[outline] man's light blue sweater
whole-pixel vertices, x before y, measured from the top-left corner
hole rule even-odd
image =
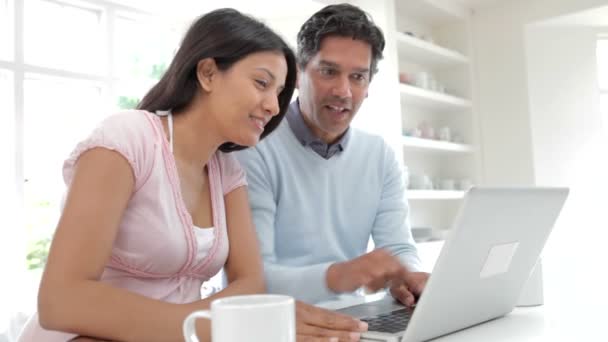
[[[351,128],[347,148],[326,160],[297,140],[287,121],[283,120],[278,129],[255,147],[236,153],[247,174],[248,188],[254,222],[261,247],[268,292],[291,295],[298,299],[311,303],[331,299],[337,296],[326,286],[326,270],[332,263],[350,260],[365,253],[371,235],[377,248],[385,248],[397,256],[412,270],[419,270],[420,264],[409,226],[407,202],[405,196],[404,175],[391,148],[379,137]]]

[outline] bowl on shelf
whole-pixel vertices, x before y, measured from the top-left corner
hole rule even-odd
[[[430,227],[412,227],[411,232],[412,230],[412,235],[413,237],[416,242],[424,242],[429,241],[433,239],[433,229]]]

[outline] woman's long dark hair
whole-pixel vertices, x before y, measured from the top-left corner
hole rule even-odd
[[[151,88],[138,105],[138,109],[153,112],[167,110],[178,112],[188,106],[198,90],[197,69],[198,62],[206,58],[213,58],[219,69],[223,71],[228,69],[235,63],[253,53],[267,51],[276,51],[284,54],[288,70],[284,88],[278,96],[279,114],[271,118],[261,135],[261,140],[278,127],[287,110],[295,88],[297,68],[294,54],[284,40],[264,24],[233,9],[220,9],[208,13],[197,19],[189,29],[169,67],[158,83]],[[231,152],[247,148],[228,141],[218,148],[224,152]]]

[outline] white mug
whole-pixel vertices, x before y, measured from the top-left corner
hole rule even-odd
[[[183,323],[183,333],[186,342],[199,342],[195,330],[195,322],[197,318],[203,318],[211,320],[211,336],[213,342],[270,342],[274,341],[287,342],[295,342],[296,338],[295,325],[295,305],[292,297],[282,295],[261,294],[257,295],[246,295],[229,297],[217,299],[212,302],[210,310],[196,311],[187,316]]]

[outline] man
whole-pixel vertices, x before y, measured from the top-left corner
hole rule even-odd
[[[250,203],[263,257],[268,292],[287,294],[305,302],[314,303],[363,288],[373,291],[387,287],[395,298],[407,305],[413,305],[428,279],[428,273],[419,272],[419,261],[409,226],[403,174],[392,150],[382,139],[350,127],[351,122],[368,93],[368,88],[383,52],[384,38],[380,30],[366,13],[351,4],[326,6],[304,23],[298,35],[298,99],[292,103],[286,117],[274,134],[253,148],[238,153],[238,157],[247,173]],[[370,235],[374,240],[377,250],[365,253]],[[348,327],[325,327],[331,329],[348,330]]]

